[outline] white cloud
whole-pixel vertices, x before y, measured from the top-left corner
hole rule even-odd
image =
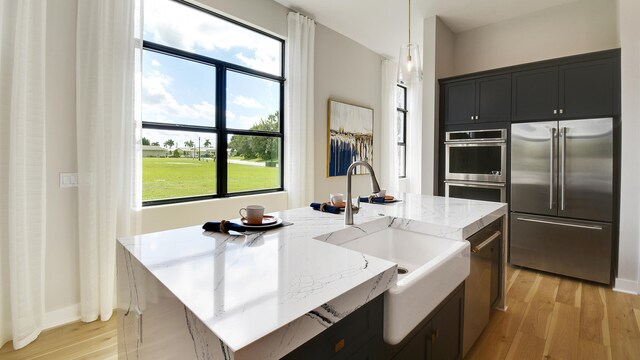
[[[215,105],[205,101],[189,105],[179,103],[171,93],[167,89],[171,84],[174,79],[156,70],[152,70],[143,77],[142,84],[143,97],[142,110],[143,120],[154,122],[186,122],[197,125],[213,125],[215,120]]]
[[[265,106],[253,98],[244,97],[244,96],[239,95],[234,97],[233,103],[239,106],[247,108],[260,109],[265,108]]]
[[[161,66],[160,62],[154,59],[154,60],[151,61],[151,65],[156,67],[160,67]]]
[[[210,53],[217,50],[227,52],[234,48],[235,57],[243,65],[259,70],[276,74],[280,74],[280,66],[279,61],[281,47],[279,42],[261,36],[252,31],[172,1],[164,0],[147,0],[145,8],[145,31],[149,31],[153,41],[193,52],[199,47]]]
[[[248,129],[250,128],[255,124],[259,122],[261,118],[260,116],[244,116],[242,115],[235,119],[228,121],[228,126],[231,128],[244,129]]]

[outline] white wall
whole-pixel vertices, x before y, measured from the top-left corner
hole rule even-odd
[[[315,40],[315,124],[314,128],[315,136],[315,201],[327,201],[330,193],[341,192],[346,192],[346,176],[327,178],[327,114],[329,98],[374,109],[374,170],[379,172],[380,158],[380,135],[381,127],[380,123],[381,95],[381,67],[382,57],[352,40],[318,23],[316,27]],[[353,176],[353,197],[359,194],[364,195],[371,193],[369,175]]]
[[[438,161],[439,101],[439,88],[438,79],[449,76],[454,73],[453,66],[454,34],[439,17],[434,16],[424,20],[424,51],[425,55],[423,72],[424,72],[422,96],[422,127],[421,131],[422,137],[421,149],[422,155],[421,194],[436,194]]]
[[[54,6],[47,6],[47,37],[46,94],[47,134],[46,138],[47,210],[47,238],[45,260],[45,327],[65,322],[77,315],[75,304],[79,301],[77,188],[59,188],[59,172],[77,172],[75,110],[75,56],[76,16],[77,0],[57,0]]]
[[[622,51],[621,59],[622,99],[622,148],[620,224],[618,277],[615,285],[617,289],[624,291],[639,292],[640,270],[639,248],[640,236],[640,161],[638,155],[638,144],[640,140],[640,23],[638,19],[640,12],[640,3],[636,0],[619,0],[619,34]]]
[[[614,48],[618,47],[617,34],[617,16],[615,2],[611,0],[582,0],[559,6],[489,25],[456,34],[454,50],[454,65],[456,74],[461,74],[577,54]]]

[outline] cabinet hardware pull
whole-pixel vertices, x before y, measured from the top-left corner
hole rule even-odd
[[[561,114],[563,114],[563,109],[560,109],[559,112]]]
[[[472,120],[474,120],[474,116],[472,114],[471,119]]]
[[[566,165],[566,140],[567,134],[566,136],[567,128],[565,127],[561,127],[560,132],[560,177],[560,210],[563,211],[565,210],[565,191],[566,173],[565,169]]]
[[[492,235],[480,244],[478,245],[473,247],[471,251],[474,253],[478,253],[479,252],[485,247],[492,242],[501,235],[501,231],[495,231]]]
[[[345,341],[346,340],[342,339],[336,343],[334,347],[335,353],[336,353],[343,349],[345,345]]]
[[[555,165],[554,167],[555,151],[556,128],[550,128],[551,135],[550,148],[551,146],[550,152],[550,156],[549,163],[550,161],[549,178],[550,185],[549,192],[550,190],[549,199],[549,209],[553,209],[554,203],[553,205],[554,195],[554,183]]]
[[[431,342],[434,343],[435,343],[437,339],[439,336],[439,330],[437,329],[433,331],[431,335]]]
[[[553,114],[557,114],[558,112],[555,108],[553,111]]]
[[[517,220],[522,221],[539,223],[553,225],[572,227],[594,230],[603,230],[602,226],[592,225],[583,225],[567,223],[559,222],[549,221],[534,219],[529,218],[517,217]]]
[[[475,117],[475,118],[477,121],[479,117],[478,116],[477,114]]]

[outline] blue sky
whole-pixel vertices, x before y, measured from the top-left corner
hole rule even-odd
[[[147,40],[249,67],[258,70],[280,75],[281,42],[169,0],[146,0],[145,5],[144,39]],[[146,50],[143,55],[142,106],[142,121],[163,122],[197,125],[215,126],[215,67],[159,54]],[[227,72],[227,127],[247,130],[261,118],[265,118],[279,109],[279,86],[277,82],[257,78],[233,72]],[[144,129],[143,136],[153,142],[157,141],[161,144],[170,137],[182,148],[184,141],[191,139],[197,143],[197,134]],[[208,136],[200,134],[201,139]],[[211,141],[215,138],[211,133]]]

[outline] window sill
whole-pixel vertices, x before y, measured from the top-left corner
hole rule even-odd
[[[280,191],[270,193],[246,195],[226,198],[211,199],[196,201],[143,207],[141,211],[141,233],[155,232],[189,226],[200,225],[208,221],[215,221],[223,219],[233,219],[239,217],[238,210],[241,208],[251,204],[259,204],[265,206],[265,212],[275,212],[287,209],[288,196],[286,191]]]

